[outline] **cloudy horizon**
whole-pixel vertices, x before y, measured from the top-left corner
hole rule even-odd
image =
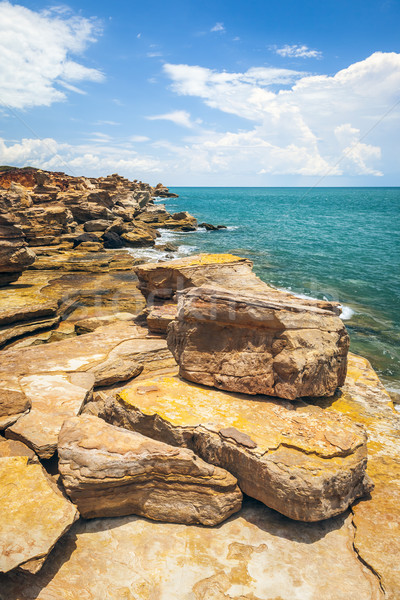
[[[376,33],[362,49],[356,46],[357,38],[334,47],[331,35],[316,34],[308,21],[300,22],[294,38],[294,23],[278,32],[266,21],[259,33],[249,37],[250,25],[235,17],[227,2],[218,2],[200,24],[193,7],[187,10],[183,38],[172,38],[162,13],[153,19],[152,31],[144,13],[133,14],[121,9],[88,3],[83,12],[78,6],[50,6],[29,2],[0,2],[0,164],[27,165],[79,175],[98,176],[113,172],[155,183],[160,180],[171,186],[190,185],[300,186],[319,185],[399,185],[400,59],[399,44],[390,41],[391,31],[380,31],[379,24],[391,20],[394,32],[399,11],[376,1],[369,23]],[[266,9],[256,1],[260,15]],[[183,5],[180,1],[171,4],[177,9]],[[321,10],[314,14],[323,21]]]

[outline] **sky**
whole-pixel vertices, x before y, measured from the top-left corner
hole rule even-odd
[[[63,4],[38,1],[0,2],[0,165],[30,166],[62,171],[72,175],[99,176],[117,172],[129,178],[175,186],[400,186],[400,0],[200,0],[130,0],[70,2]]]

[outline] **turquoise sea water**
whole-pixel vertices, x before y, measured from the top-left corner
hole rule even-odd
[[[339,301],[344,307],[343,317],[350,334],[352,351],[368,358],[381,377],[388,389],[400,392],[400,188],[316,188],[309,190],[302,188],[173,188],[180,198],[165,201],[168,211],[187,210],[201,221],[227,225],[229,229],[216,232],[199,231],[175,236],[184,252],[232,252],[252,259],[257,274],[265,281],[277,287],[313,297]]]

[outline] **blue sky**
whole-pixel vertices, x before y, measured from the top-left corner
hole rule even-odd
[[[400,1],[373,1],[289,0],[207,1],[148,0],[147,4],[131,1],[50,4],[46,2],[0,2],[0,164],[31,165],[78,175],[98,176],[114,172],[153,183],[160,181],[168,185],[244,185],[248,186],[293,185],[400,185]]]

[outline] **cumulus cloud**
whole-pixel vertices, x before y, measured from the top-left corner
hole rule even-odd
[[[322,58],[322,52],[314,49],[310,49],[307,45],[299,45],[295,44],[293,45],[286,45],[281,48],[274,46],[273,48],[275,53],[283,57],[300,58]]]
[[[333,75],[315,75],[282,69],[254,68],[242,73],[219,72],[197,66],[165,64],[164,69],[172,83],[172,89],[178,94],[200,97],[208,106],[253,122],[253,127],[224,133],[208,132],[190,140],[193,155],[202,156],[203,165],[207,162],[211,170],[218,168],[234,169],[247,167],[258,173],[313,175],[317,176],[350,174],[381,175],[382,144],[388,161],[392,160],[390,151],[394,143],[392,126],[382,117],[399,100],[400,80],[400,54],[378,52],[364,60],[353,64]],[[390,118],[398,119],[400,114],[398,105]],[[181,157],[188,157],[187,147]],[[366,132],[371,139],[366,142]],[[398,149],[392,154],[398,156]]]
[[[19,5],[14,5],[6,1],[0,3],[0,53],[2,58],[0,64],[0,102],[14,108],[23,108],[42,105],[48,106],[54,102],[65,100],[66,95],[62,88],[77,92],[83,92],[73,84],[86,81],[101,82],[105,76],[97,69],[85,66],[71,57],[82,54],[88,44],[95,42],[100,33],[99,23],[95,20],[71,15],[66,9],[60,10],[56,8],[51,10],[36,12]]]
[[[7,142],[0,138],[0,164],[10,164],[18,166],[28,165],[48,170],[61,170],[73,175],[98,176],[113,172],[120,172],[132,177],[142,177],[153,174],[157,174],[162,171],[160,161],[152,157],[137,153],[128,145],[111,143],[100,136],[97,143],[74,145],[57,142],[54,138],[38,139],[23,139],[18,142]]]
[[[224,24],[221,22],[217,22],[211,29],[210,31],[213,32],[224,32],[225,30]]]
[[[191,116],[189,112],[182,110],[178,110],[167,113],[145,117],[149,120],[165,120],[170,121],[178,125],[189,128],[193,128],[195,125],[195,123],[191,121]]]

